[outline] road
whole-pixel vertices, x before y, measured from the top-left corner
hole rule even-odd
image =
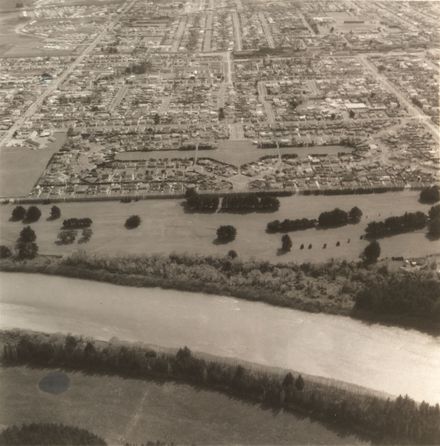
[[[210,12],[208,12],[206,17],[204,31],[203,52],[207,52],[211,51],[211,43],[213,27],[213,14],[210,10]]]
[[[275,43],[268,23],[265,15],[264,12],[259,12],[259,19],[263,29],[268,45],[271,48],[275,48]]]
[[[263,82],[258,82],[257,88],[258,90],[258,94],[259,100],[263,105],[266,115],[268,123],[271,125],[275,124],[276,119],[271,105],[266,99],[266,88]]]
[[[238,13],[237,11],[233,11],[232,13],[233,25],[233,32],[235,44],[235,50],[237,51],[241,51],[242,49],[242,40],[240,24]]]
[[[41,106],[47,97],[48,97],[55,91],[84,60],[95,48],[100,41],[116,24],[121,16],[127,12],[134,4],[137,0],[131,0],[125,4],[118,14],[116,18],[109,22],[95,38],[67,68],[60,76],[51,83],[48,87],[28,108],[23,114],[0,139],[0,147],[8,146],[15,132],[19,130],[28,119],[32,117]]]
[[[182,17],[179,22],[178,28],[175,35],[173,39],[173,44],[171,48],[171,52],[178,52],[183,35],[185,31],[187,21],[187,17]]]
[[[411,101],[406,98],[404,94],[391,83],[383,74],[379,73],[376,67],[368,60],[367,55],[358,55],[357,57],[361,62],[375,77],[386,89],[397,97],[401,104],[403,104],[408,110],[410,114],[424,124],[427,129],[431,132],[437,141],[440,141],[439,134],[439,130],[437,126],[431,121],[431,119],[415,106]]]

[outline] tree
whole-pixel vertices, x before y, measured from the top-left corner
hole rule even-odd
[[[50,219],[53,220],[60,218],[61,214],[61,210],[56,206],[52,206],[50,215]]]
[[[436,217],[430,221],[429,226],[429,235],[434,238],[439,238],[440,236],[440,216],[438,216]]]
[[[359,223],[363,214],[361,210],[357,207],[355,205],[349,212],[349,220],[354,223]]]
[[[290,237],[288,234],[284,234],[281,239],[282,244],[281,251],[284,252],[290,252],[292,247],[292,242]]]
[[[66,244],[72,244],[75,240],[77,235],[77,231],[72,229],[68,229],[70,230],[61,230],[58,234],[58,238],[56,242],[56,243],[65,245]]]
[[[21,230],[18,241],[25,243],[30,242],[34,242],[36,239],[36,235],[32,228],[30,226],[26,226]]]
[[[12,256],[12,253],[10,248],[4,245],[0,245],[0,258],[2,259],[7,258]]]
[[[438,186],[434,184],[434,186],[423,189],[420,194],[420,202],[425,203],[431,204],[440,201],[440,191]]]
[[[429,218],[432,220],[438,217],[440,217],[440,205],[434,205],[436,206],[432,206],[429,212]]]
[[[224,110],[222,106],[220,109],[219,107],[218,115],[218,119],[220,120],[224,120],[225,118]]]
[[[20,221],[24,219],[26,215],[26,211],[24,207],[20,206],[16,206],[13,210],[12,212],[11,219],[13,221]]]
[[[375,240],[374,240],[370,242],[370,243],[365,249],[363,253],[363,256],[365,260],[369,263],[371,263],[376,262],[380,255],[381,251],[381,249],[379,243]]]
[[[137,215],[133,215],[126,219],[125,226],[128,229],[133,229],[139,226],[141,222],[141,220],[139,216]]]
[[[295,380],[294,382],[294,378],[291,372],[288,372],[283,380],[282,386],[286,388],[287,387],[293,387]]]
[[[295,381],[295,386],[297,390],[302,391],[304,389],[305,385],[304,381],[301,375],[299,375]]]
[[[156,113],[153,118],[154,124],[157,125],[160,123],[160,117],[158,113]]]
[[[91,238],[93,234],[93,232],[91,228],[84,228],[82,231],[82,235],[80,241],[79,239],[78,243],[84,243],[88,242]]]
[[[235,259],[238,255],[236,251],[234,250],[230,250],[228,253],[228,257],[232,258],[230,259]]]
[[[17,255],[19,259],[31,259],[35,258],[38,252],[38,245],[34,242],[19,242],[17,245]]]
[[[35,206],[30,206],[28,209],[24,220],[27,222],[35,222],[39,220],[41,216],[41,212],[39,208]]]
[[[217,230],[217,240],[221,243],[226,243],[230,242],[234,240],[236,236],[236,229],[234,226],[230,225],[223,225],[225,226],[220,226]]]

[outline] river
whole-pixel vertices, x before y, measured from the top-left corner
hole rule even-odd
[[[74,333],[107,340],[115,336],[123,340],[140,341],[166,347],[189,346],[192,350],[227,357],[231,357],[266,365],[293,369],[305,373],[340,380],[396,395],[407,394],[419,401],[440,402],[440,339],[416,331],[378,325],[370,325],[345,317],[322,314],[314,314],[226,297],[151,288],[132,288],[97,282],[43,275],[1,272],[0,277],[0,328],[19,328],[50,332]]]

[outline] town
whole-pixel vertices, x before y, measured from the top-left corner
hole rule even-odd
[[[32,37],[32,49],[17,41],[0,47],[0,143],[3,168],[8,171],[1,188],[2,199],[62,200],[137,198],[182,196],[187,189],[219,193],[264,191],[298,193],[325,193],[329,191],[419,189],[439,182],[440,161],[439,142],[439,31],[434,24],[440,13],[438,2],[278,1],[273,3],[238,0],[211,0],[144,2],[98,2],[88,5],[54,5],[48,0],[39,0],[37,8],[26,8],[26,3],[17,5],[19,17],[14,31],[24,38]],[[37,159],[24,186],[14,181],[14,170],[21,171],[28,151]]]

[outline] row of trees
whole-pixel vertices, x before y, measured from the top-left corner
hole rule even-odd
[[[431,237],[436,239],[440,237],[440,205],[436,205],[431,208],[428,215],[429,216],[428,233]]]
[[[63,229],[78,229],[87,228],[91,226],[93,222],[90,218],[70,218],[64,220],[62,225]]]
[[[20,332],[10,335],[4,346],[2,359],[5,364],[23,364],[45,367],[64,367],[94,373],[114,374],[141,379],[175,380],[218,391],[243,399],[279,409],[299,411],[310,416],[349,428],[357,428],[373,440],[384,443],[437,444],[440,440],[440,407],[430,405],[424,402],[419,405],[409,398],[400,396],[394,400],[378,398],[367,394],[352,393],[346,389],[310,381],[290,372],[283,376],[275,372],[254,370],[239,365],[206,360],[194,356],[187,347],[181,348],[174,354],[159,352],[148,348],[123,344],[98,342],[69,335],[54,337],[38,335],[29,335]]]
[[[72,426],[68,426],[63,424],[47,423],[31,423],[18,426],[12,426],[5,429],[0,433],[0,446],[46,445],[69,446],[105,446],[106,442],[96,435],[84,429]]]
[[[373,221],[368,224],[366,228],[366,236],[370,238],[377,238],[412,231],[419,229],[423,229],[427,224],[428,218],[425,213],[419,211],[410,213],[408,212],[401,216],[395,216],[389,217],[382,221]]]
[[[25,223],[31,223],[35,222],[39,220],[42,214],[40,209],[35,206],[31,206],[26,209],[22,206],[16,206],[12,211],[11,217],[10,221],[22,221]],[[49,220],[59,219],[61,215],[61,210],[56,206],[52,206],[49,217]]]
[[[58,237],[55,243],[59,245],[65,245],[74,243],[77,238],[78,234],[78,230],[72,229],[63,229],[58,233]],[[83,228],[81,232],[81,236],[78,241],[80,244],[89,242],[93,234],[92,228]]]
[[[253,194],[228,194],[223,197],[221,208],[221,212],[251,212],[255,211],[270,212],[274,212],[278,210],[280,205],[279,199],[270,195],[264,195],[260,196]]]
[[[269,222],[266,228],[266,232],[270,233],[283,232],[289,232],[308,229],[318,226],[324,228],[342,226],[351,223],[355,224],[361,220],[362,212],[358,207],[354,207],[348,212],[344,211],[336,207],[333,211],[326,212],[322,212],[317,220],[304,218],[291,220],[289,218],[282,221],[276,220]]]
[[[227,194],[221,201],[220,212],[273,212],[279,209],[280,203],[278,198],[268,195],[259,196],[254,194]],[[186,194],[185,208],[192,212],[216,212],[220,204],[220,198],[217,196],[212,196],[200,195],[192,189],[189,189]]]

